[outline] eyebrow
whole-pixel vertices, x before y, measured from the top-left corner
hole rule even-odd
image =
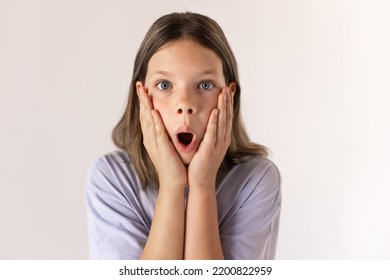
[[[170,76],[174,76],[174,74],[172,72],[161,70],[157,71],[153,71],[150,75],[150,76],[159,75]],[[216,71],[212,70],[204,70],[206,71],[199,72],[198,75],[204,75],[202,76],[209,75],[217,75],[218,73]]]
[[[172,76],[174,75],[170,72],[166,71],[159,70],[161,71],[155,71],[151,73],[151,77],[152,76],[160,74],[166,76]]]

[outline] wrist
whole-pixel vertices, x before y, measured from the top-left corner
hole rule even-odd
[[[215,181],[201,182],[197,181],[189,184],[189,189],[194,192],[207,193],[215,194],[216,190],[216,185]]]
[[[190,189],[193,188],[210,188],[214,189],[216,184],[217,175],[217,171],[216,171],[211,167],[204,166],[203,168],[207,168],[207,173],[206,170],[200,170],[200,171],[197,169],[191,168],[191,164],[188,173],[188,185]]]
[[[165,182],[160,182],[159,187],[159,192],[163,191],[167,193],[179,193],[184,192],[187,185],[184,183]]]
[[[216,180],[216,175],[212,176],[202,177],[198,176],[194,177],[191,176],[189,179],[188,186],[189,184],[190,189],[196,188],[197,189],[210,189],[215,190]]]
[[[159,184],[159,188],[162,189],[163,189],[184,190],[187,185],[187,181],[183,178],[183,179],[178,180],[178,178],[164,177],[160,177]]]
[[[156,211],[158,207],[162,212],[166,213],[170,213],[169,216],[173,217],[183,211],[184,213],[185,209],[185,189],[183,188],[179,188],[175,189],[170,187],[166,188],[160,186],[160,188],[158,191],[157,199],[156,204]]]

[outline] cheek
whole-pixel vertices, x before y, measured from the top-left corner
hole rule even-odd
[[[204,109],[206,111],[210,114],[213,109],[218,107],[218,95],[214,96],[212,97],[214,98],[210,98],[203,104],[205,104]]]
[[[205,130],[209,121],[212,110],[217,107],[216,105],[214,106],[207,106],[207,108],[204,108],[199,115],[199,120],[201,124],[203,129]]]
[[[211,113],[213,109],[217,108],[218,104],[218,98],[216,95],[216,97],[205,99],[207,100],[203,100],[203,104],[198,108],[201,110],[199,110],[202,120],[204,120],[208,121]]]
[[[166,123],[166,121],[170,119],[169,114],[170,110],[169,109],[169,105],[164,103],[165,102],[161,102],[161,100],[155,99],[152,100],[153,106],[153,108],[159,112],[159,113],[162,118],[163,122]]]
[[[163,102],[163,99],[157,97],[152,95],[151,98],[152,96],[152,104],[154,109],[159,111],[161,113],[162,109],[163,111],[165,107],[166,108],[168,104],[165,103],[167,102]]]

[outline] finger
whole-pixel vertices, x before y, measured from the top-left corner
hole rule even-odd
[[[152,109],[151,114],[153,118],[155,132],[156,142],[158,147],[165,144],[169,142],[169,140],[166,131],[165,126],[159,113],[157,110],[153,110]]]
[[[155,128],[153,118],[151,112],[151,101],[146,89],[142,86],[141,85],[139,89],[140,107],[140,115],[141,129],[143,134],[144,142],[145,145],[151,145],[156,148],[157,144],[155,132]]]
[[[230,141],[231,137],[232,130],[233,114],[233,95],[229,88],[227,90],[228,99],[227,97],[227,106],[226,125],[226,131],[225,140]]]
[[[215,147],[217,140],[217,129],[218,121],[219,109],[215,109],[217,108],[213,109],[210,115],[204,138],[203,140],[206,144],[212,145],[212,147]]]
[[[140,93],[145,110],[153,110],[153,107],[152,100],[146,88],[142,86],[140,88]]]
[[[141,124],[145,124],[146,122],[146,111],[144,103],[143,93],[141,88],[143,87],[141,86],[137,88],[137,92],[139,100],[140,112],[140,118]]]
[[[141,120],[145,120],[146,114],[147,108],[146,110],[146,105],[147,101],[145,95],[146,90],[145,89],[142,85],[137,87],[137,92],[139,100],[140,110],[140,116]]]
[[[152,109],[153,111],[153,107],[150,96],[149,96],[145,87],[141,86],[139,90],[140,94],[141,108],[143,116],[149,125],[153,124],[153,120],[151,114]]]
[[[227,104],[227,100],[226,87],[219,96],[218,102],[218,106],[219,112],[218,118],[217,137],[217,143],[220,139],[224,139],[225,138],[226,130],[226,118],[227,110],[226,112]]]

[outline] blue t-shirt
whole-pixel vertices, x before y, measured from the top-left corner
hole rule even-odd
[[[124,151],[115,151],[101,157],[90,168],[85,188],[86,202],[88,216],[90,259],[139,259],[146,243],[151,226],[158,192],[153,188],[148,188],[143,191],[135,170],[131,164],[127,155]],[[274,259],[277,242],[281,204],[280,175],[277,168],[271,161],[260,156],[250,156],[247,161],[235,166],[226,174],[217,174],[216,193],[220,238],[225,259]]]

